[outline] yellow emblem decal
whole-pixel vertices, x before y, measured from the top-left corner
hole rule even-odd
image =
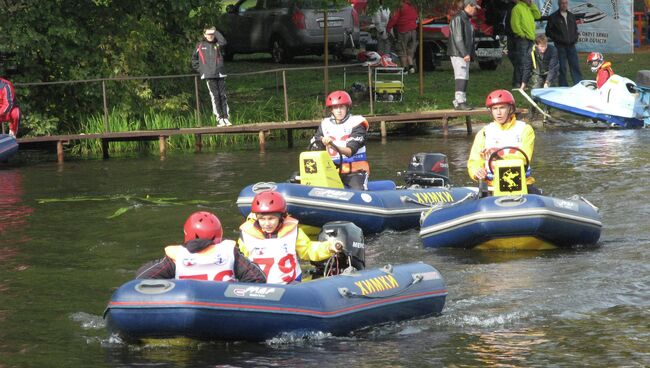
[[[510,168],[501,172],[501,191],[514,191],[521,190],[521,176],[519,172],[518,167]]]
[[[317,172],[317,168],[316,161],[312,159],[305,159],[304,162],[305,172],[308,173],[315,173]]]
[[[397,288],[399,284],[395,278],[391,275],[384,275],[356,282],[355,281],[355,285],[360,289],[362,295],[366,295],[379,292]]]

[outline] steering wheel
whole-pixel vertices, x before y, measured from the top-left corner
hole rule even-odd
[[[310,151],[320,151],[327,150],[327,148],[320,140],[311,141],[307,148]],[[332,143],[331,142],[328,146],[333,148],[339,155],[340,162],[339,169],[339,175],[342,174],[343,159],[343,155],[340,150],[339,147]]]
[[[494,176],[493,165],[493,161],[504,159],[499,153],[508,150],[512,150],[516,151],[520,153],[524,156],[525,160],[525,167],[528,172],[529,166],[529,159],[527,155],[521,148],[513,146],[505,146],[507,147],[502,147],[493,152],[490,156],[487,162],[488,169],[490,174]]]
[[[313,140],[315,141],[310,141],[309,145],[307,146],[307,150],[310,151],[321,151],[326,149],[325,147],[320,140]]]

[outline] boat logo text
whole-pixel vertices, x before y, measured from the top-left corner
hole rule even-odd
[[[354,284],[359,288],[362,295],[367,295],[388,290],[394,289],[400,286],[396,279],[391,275],[384,275],[382,276],[374,277],[372,278],[355,282]]]

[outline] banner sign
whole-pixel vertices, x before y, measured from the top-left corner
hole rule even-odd
[[[633,53],[633,0],[588,0],[588,2],[569,0],[569,11],[576,15],[579,19],[578,23],[579,39],[576,47],[579,52],[625,53]],[[549,15],[558,9],[558,0],[535,0],[543,16]],[[537,22],[537,34],[544,33],[546,22]]]

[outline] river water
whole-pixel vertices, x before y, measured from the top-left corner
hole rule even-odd
[[[546,194],[563,198],[579,193],[601,208],[604,227],[598,247],[544,252],[492,252],[421,249],[417,230],[381,233],[368,238],[367,259],[370,266],[421,260],[440,269],[450,292],[442,316],[370,328],[345,337],[313,336],[308,339],[278,339],[261,343],[174,343],[150,345],[128,345],[109,337],[101,315],[114,289],[131,278],[140,264],[163,255],[163,246],[182,239],[182,224],[189,213],[204,208],[220,215],[228,237],[234,238],[241,219],[234,202],[241,187],[257,181],[283,181],[295,170],[300,149],[286,149],[279,143],[260,154],[255,147],[244,147],[228,152],[171,155],[163,161],[151,156],[65,162],[61,167],[53,163],[13,163],[0,170],[0,367],[123,367],[127,366],[180,367],[358,367],[491,366],[506,367],[553,366],[650,366],[650,205],[650,130],[538,130],[533,167],[536,178]],[[405,169],[412,152],[442,152],[449,156],[452,180],[457,185],[468,184],[465,163],[473,139],[456,130],[447,138],[434,134],[371,141],[368,148],[374,178],[395,178],[396,171]]]

